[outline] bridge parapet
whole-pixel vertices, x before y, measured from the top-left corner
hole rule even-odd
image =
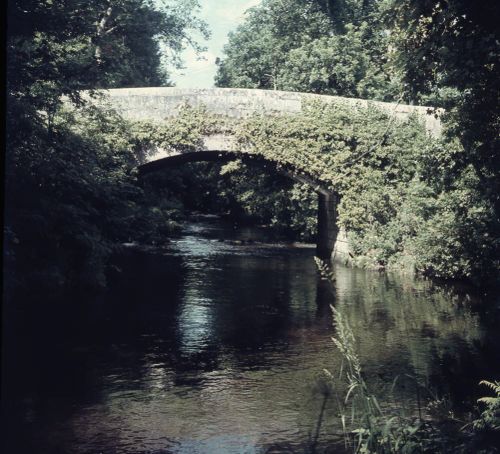
[[[132,88],[112,89],[105,91],[109,96],[109,102],[126,118],[136,120],[155,120],[159,121],[176,115],[180,106],[187,104],[194,107],[203,105],[211,113],[232,118],[244,118],[256,113],[281,114],[300,112],[305,102],[316,100],[327,103],[340,103],[350,105],[353,109],[366,107],[371,105],[399,118],[404,119],[415,113],[424,119],[427,131],[434,136],[441,135],[441,121],[431,112],[432,108],[341,97],[294,92],[251,89],[219,88],[203,89],[184,89],[172,87],[148,87],[146,88]]]

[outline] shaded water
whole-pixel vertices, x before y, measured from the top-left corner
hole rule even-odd
[[[7,313],[5,323],[3,403],[5,452],[70,453],[224,453],[302,452],[316,432],[319,412],[324,399],[318,379],[324,367],[336,374],[342,362],[331,340],[332,332],[329,304],[334,304],[347,316],[353,328],[367,381],[388,407],[403,406],[409,412],[416,411],[416,381],[441,396],[448,396],[458,409],[472,399],[479,379],[500,377],[496,317],[474,310],[475,302],[421,281],[336,266],[335,297],[329,285],[318,278],[313,259],[313,247],[293,247],[270,243],[266,232],[255,229],[236,229],[215,219],[192,223],[167,248],[149,251],[129,249],[117,263],[122,271],[105,295],[79,303],[77,295],[51,310],[42,296],[29,310]],[[319,433],[320,450],[336,452],[343,439],[333,400],[328,403]],[[390,391],[395,377],[399,377],[395,391]]]

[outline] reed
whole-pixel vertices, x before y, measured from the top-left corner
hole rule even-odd
[[[330,305],[332,311],[335,334],[331,339],[341,354],[342,360],[338,378],[328,370],[324,370],[325,375],[333,382],[340,381],[339,386],[332,384],[332,388],[339,389],[342,384],[346,392],[341,399],[337,399],[339,406],[339,414],[342,424],[346,449],[356,453],[379,453],[383,454],[432,452],[426,450],[424,446],[430,446],[429,438],[433,438],[431,426],[422,420],[420,407],[418,416],[414,417],[403,416],[403,412],[395,410],[388,414],[384,412],[375,395],[371,393],[363,375],[361,363],[356,347],[356,340],[348,321],[339,310]],[[315,258],[321,278],[334,284],[334,277],[330,267],[320,259]],[[420,392],[417,390],[417,400],[420,401]]]
[[[422,415],[421,400],[421,386],[414,377],[409,377],[415,381],[416,397],[418,404],[418,415],[405,415],[402,407],[384,411],[385,405],[381,406],[364,379],[361,362],[357,350],[356,340],[348,321],[340,311],[331,305],[335,335],[331,338],[343,358],[338,377],[325,368],[324,375],[331,382],[328,389],[345,389],[343,396],[336,396],[340,418],[342,423],[346,450],[364,454],[394,454],[398,453],[411,454],[422,453],[485,454],[500,453],[500,381],[481,381],[480,385],[487,386],[495,395],[479,398],[478,403],[484,407],[478,419],[469,418],[467,423],[458,420],[450,410],[444,412],[437,421],[432,419],[424,420]],[[318,258],[314,258],[322,279],[330,283],[334,293],[334,275],[328,264]],[[427,406],[428,410],[442,407],[445,400],[434,397]],[[395,377],[393,384],[394,388],[399,377]],[[315,437],[317,441],[320,424]]]

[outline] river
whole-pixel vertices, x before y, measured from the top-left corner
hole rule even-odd
[[[500,376],[498,312],[480,310],[480,298],[424,280],[336,266],[334,286],[320,279],[313,258],[315,249],[309,245],[279,245],[263,228],[239,228],[209,216],[187,223],[182,233],[163,248],[126,248],[116,264],[119,269],[105,294],[83,298],[76,294],[58,303],[56,311],[42,295],[33,295],[32,308],[9,312],[4,318],[3,367],[4,453],[195,453],[259,453],[302,452],[316,440],[318,452],[338,452],[344,444],[335,399],[328,398],[319,426],[319,414],[324,401],[324,368],[337,377],[343,362],[331,339],[334,334],[330,304],[338,308],[351,323],[366,380],[387,411],[404,408],[411,415],[432,396],[446,400],[454,411],[460,412],[481,394],[477,381]]]

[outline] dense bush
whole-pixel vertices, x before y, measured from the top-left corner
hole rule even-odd
[[[51,287],[63,286],[70,283],[93,287],[105,285],[108,258],[121,242],[147,237],[153,239],[158,235],[158,230],[164,222],[164,212],[150,205],[138,183],[136,173],[132,170],[136,164],[134,148],[138,144],[126,122],[111,112],[82,108],[77,111],[62,111],[54,117],[51,130],[32,122],[30,131],[24,125],[23,132],[8,155],[6,189],[6,215],[9,234],[4,245],[15,269],[8,269],[8,275],[24,276],[28,281],[36,278]],[[9,117],[9,127],[15,130],[20,128],[16,117]]]
[[[232,161],[228,163],[190,163],[178,168],[165,170],[145,177],[145,188],[147,196],[152,204],[159,205],[166,201],[175,202],[181,213],[196,212],[217,214],[228,217],[235,222],[265,225],[285,238],[299,240],[312,241],[316,235],[317,197],[310,187],[296,183],[283,176],[254,165],[246,164],[240,161]]]
[[[70,284],[96,288],[105,284],[108,259],[118,243],[137,237],[153,238],[160,233],[155,224],[165,223],[164,207],[149,207],[132,169],[136,166],[135,153],[141,146],[141,138],[133,134],[131,126],[111,112],[86,105],[80,90],[105,87],[168,83],[168,74],[161,61],[160,41],[164,40],[173,55],[177,55],[188,39],[187,30],[198,30],[205,34],[205,26],[192,14],[198,6],[196,2],[156,4],[148,0],[109,1],[105,3],[70,0],[64,2],[21,0],[8,1],[6,148],[4,251],[7,287],[37,282],[51,288],[61,288]],[[74,109],[65,110],[64,99]]]

